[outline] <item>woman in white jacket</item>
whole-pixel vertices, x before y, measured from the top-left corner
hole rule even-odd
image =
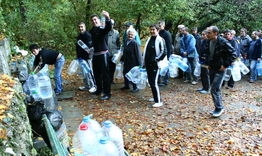
[[[151,106],[153,107],[160,107],[164,104],[163,103],[161,99],[160,92],[157,82],[159,74],[160,69],[159,67],[160,61],[164,59],[166,56],[166,47],[164,39],[158,35],[160,29],[158,25],[154,24],[150,26],[150,33],[151,37],[149,37],[147,41],[144,49],[143,60],[143,66],[145,66],[147,71],[149,84],[150,84],[153,96],[154,97],[148,100],[156,103]]]

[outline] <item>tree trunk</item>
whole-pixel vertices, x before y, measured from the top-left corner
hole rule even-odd
[[[140,26],[141,18],[142,14],[140,13],[139,12],[137,19],[136,25],[135,28],[140,36],[141,33],[141,24]]]
[[[86,22],[87,20],[89,24],[90,19],[89,21],[91,7],[91,0],[87,0],[86,13]]]
[[[26,8],[24,3],[23,0],[19,3],[20,9],[20,15],[22,20],[22,24],[23,26],[26,22]]]

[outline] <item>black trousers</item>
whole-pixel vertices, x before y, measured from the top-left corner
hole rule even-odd
[[[150,85],[153,96],[155,103],[161,102],[161,97],[159,87],[157,81],[158,83],[158,78],[160,70],[157,65],[157,63],[153,63],[155,64],[146,65],[146,68],[148,77],[148,81]]]
[[[116,70],[116,64],[112,62],[112,58],[114,56],[109,57],[109,72],[110,82],[113,82],[114,78],[115,68]]]
[[[109,58],[107,53],[104,54],[96,56],[94,54],[93,61],[93,70],[96,83],[97,87],[97,91],[95,92],[99,93],[104,92],[104,94],[107,96],[111,96],[111,84],[109,74]]]
[[[210,85],[209,71],[208,70],[206,67],[201,67],[201,74],[200,75],[202,83],[203,89],[203,90],[208,91],[209,91]]]

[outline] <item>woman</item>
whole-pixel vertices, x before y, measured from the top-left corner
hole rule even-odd
[[[124,63],[124,67],[123,72],[124,75],[130,71],[134,66],[137,66],[141,65],[142,59],[141,53],[140,51],[140,47],[137,41],[134,39],[136,35],[136,33],[135,29],[131,28],[130,27],[127,31],[128,38],[125,44],[124,50],[123,51],[123,55],[121,59]],[[129,81],[125,76],[124,78],[125,86],[121,88],[122,90],[129,89],[130,89],[129,85]],[[138,91],[137,85],[131,82],[133,86],[133,88],[132,92],[134,93]]]
[[[201,73],[200,75],[201,79],[203,88],[197,90],[201,93],[205,93],[203,94],[209,93],[210,83],[209,77],[209,73],[207,67],[208,66],[204,64],[205,62],[206,55],[203,51],[204,46],[208,40],[207,39],[207,32],[208,31],[204,30],[201,35],[202,36],[201,39],[201,45],[199,55],[199,59],[201,66]]]
[[[153,96],[153,98],[149,99],[149,101],[153,101],[156,103],[151,106],[153,107],[160,107],[164,104],[163,103],[161,99],[160,92],[157,82],[160,69],[159,66],[160,61],[163,60],[166,55],[166,49],[165,42],[163,38],[158,35],[160,29],[158,25],[154,24],[150,26],[150,33],[151,37],[149,37],[147,41],[144,49],[143,62],[143,66],[145,66],[147,71],[149,84],[150,84]]]

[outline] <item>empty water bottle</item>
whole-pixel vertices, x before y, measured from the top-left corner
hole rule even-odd
[[[51,75],[49,73],[48,67],[48,64],[44,64],[46,65],[37,73],[37,76],[45,75],[47,76]]]
[[[26,81],[28,77],[28,69],[25,63],[26,62],[21,62],[18,67],[19,74],[18,77],[20,81]]]
[[[232,66],[229,66],[226,70],[225,76],[224,77],[224,81],[229,81],[229,79],[230,79],[232,74],[231,71],[232,70]]]
[[[29,91],[28,81],[25,81],[24,85],[23,83],[23,90],[25,94],[30,95],[30,89]]]
[[[87,60],[81,59],[79,59],[79,64],[82,69],[82,70],[85,74],[89,74],[87,73],[91,72],[91,69],[89,65],[86,61]]]
[[[17,70],[17,63],[16,62],[12,62],[10,65],[10,69],[11,73],[15,73]]]
[[[140,70],[141,78],[138,84],[137,85],[138,89],[144,89],[146,87],[147,81],[147,74],[146,69],[141,68]]]
[[[173,63],[175,63],[177,67],[181,69],[181,70],[185,72],[188,68],[188,66],[186,62],[187,62],[187,58],[182,58],[184,59],[178,58],[174,58],[173,61]]]
[[[116,69],[114,74],[114,78],[120,79],[123,78],[123,62],[121,62],[116,65]]]
[[[42,75],[38,77],[38,79],[40,94],[41,98],[44,99],[51,98],[53,94],[52,89],[51,81],[49,77],[43,74]]]
[[[256,71],[257,69],[258,76],[262,76],[262,61],[258,61],[256,67]]]
[[[118,150],[119,154],[119,156],[123,156],[125,155],[124,150],[124,146],[123,139],[122,130],[111,122],[111,121],[108,120],[102,123],[104,126],[102,128],[102,130],[106,131],[110,139],[116,146]]]
[[[197,77],[199,77],[201,73],[201,65],[198,61],[196,64],[196,66],[194,71],[194,75]]]
[[[135,79],[137,79],[139,74],[140,74],[140,67],[138,66],[133,67],[128,73],[125,74],[125,75],[128,80],[133,82],[138,80]]]
[[[87,124],[82,124],[78,127],[80,127],[76,133],[73,138],[73,142],[74,152],[76,156],[80,155],[87,156],[85,155],[96,156],[97,154],[96,145],[98,144],[98,140],[94,131],[90,129],[89,129]]]
[[[119,50],[118,51],[118,52],[114,54],[111,61],[116,64],[118,64],[119,63],[121,58],[123,54],[122,49],[121,49]]]
[[[31,72],[31,74],[28,78],[28,84],[30,92],[30,96],[31,94],[35,99],[35,100],[37,99],[38,101],[40,97],[39,88],[38,77],[35,73],[34,75],[34,72]]]
[[[88,53],[90,53],[90,49],[89,48],[82,40],[78,40],[77,43],[78,45]]]
[[[101,127],[99,123],[95,120],[91,119],[92,117],[92,115],[88,115],[90,116],[85,116],[81,124],[86,124],[89,126],[87,127],[91,129],[96,133],[98,133],[101,129]]]
[[[106,19],[104,15],[103,14],[102,12],[101,15],[101,21],[100,19],[101,23],[100,28],[102,29],[106,29],[105,28],[106,22],[105,24],[106,20]]]
[[[79,62],[77,60],[73,60],[70,64],[66,71],[69,75],[74,75],[77,70],[79,66]]]
[[[109,137],[104,136],[102,137],[101,137],[97,146],[97,156],[120,156],[117,148],[114,143],[111,142],[108,138]]]
[[[244,63],[240,61],[236,61],[239,63],[239,68],[240,66],[241,73],[245,75],[249,73],[249,71],[250,71]]]
[[[234,62],[236,63],[234,64],[232,70],[231,71],[233,80],[236,81],[242,80],[241,79],[241,75],[240,68],[238,62]]]
[[[169,74],[171,78],[174,78],[178,76],[178,74],[177,67],[175,63],[170,63],[169,66]]]
[[[160,74],[161,76],[165,76],[168,71],[169,67],[170,66],[166,66],[166,67],[160,69]]]

